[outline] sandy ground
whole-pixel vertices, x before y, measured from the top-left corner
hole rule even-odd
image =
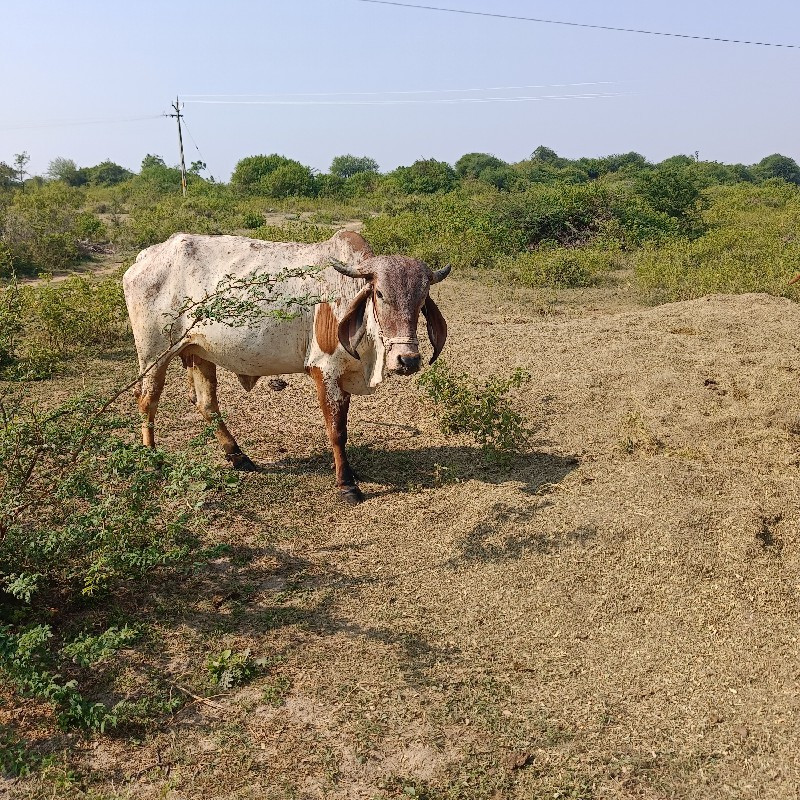
[[[451,280],[435,287],[436,300],[451,325],[445,359],[477,376],[506,373],[519,365],[533,377],[515,396],[535,432],[533,448],[504,470],[490,465],[468,440],[443,437],[414,380],[390,380],[374,397],[354,399],[350,424],[352,461],[369,499],[356,509],[337,503],[320,415],[308,379],[294,375],[283,393],[260,384],[247,396],[234,380],[222,378],[221,402],[232,428],[263,472],[247,477],[242,493],[217,521],[214,535],[236,549],[179,587],[165,587],[144,613],[156,614],[160,646],[149,651],[149,666],[200,695],[207,654],[229,647],[271,659],[272,667],[247,686],[189,705],[141,738],[107,737],[72,745],[77,778],[62,794],[144,798],[519,798],[795,798],[800,792],[800,688],[798,602],[800,587],[800,351],[800,306],[765,295],[717,296],[654,308],[639,307],[626,287],[551,295]],[[158,420],[165,447],[177,447],[200,430],[176,367]],[[19,797],[58,796],[38,781],[14,785]]]

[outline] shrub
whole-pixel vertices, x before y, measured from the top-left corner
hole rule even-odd
[[[80,191],[59,181],[46,184],[40,188],[14,194],[12,201],[0,218],[0,245],[15,268],[19,270],[51,272],[69,267],[78,261],[86,244],[104,239],[106,235],[105,227],[94,215],[79,210],[84,198]]]
[[[288,222],[281,226],[270,225],[263,225],[249,232],[251,237],[268,241],[285,242],[295,242],[312,243],[325,241],[333,235],[335,228],[303,222]]]
[[[618,251],[592,248],[554,248],[550,247],[503,257],[497,261],[497,269],[517,282],[533,287],[566,288],[586,287],[594,282],[600,274],[616,267]]]
[[[7,367],[16,362],[18,341],[24,327],[23,316],[23,304],[19,286],[15,281],[9,287],[0,290],[0,376]]]
[[[530,375],[523,370],[517,369],[507,378],[492,377],[480,384],[466,374],[453,371],[445,361],[440,360],[418,378],[418,384],[435,406],[442,432],[446,434],[467,434],[480,444],[490,459],[502,458],[525,447],[530,439],[530,432],[522,416],[513,409],[508,394],[511,389],[517,389],[530,380]]]
[[[49,412],[26,403],[22,389],[0,397],[0,589],[17,599],[17,607],[0,604],[9,624],[0,624],[0,669],[19,691],[52,704],[60,726],[100,730],[117,723],[124,702],[112,707],[85,698],[77,686],[81,670],[110,655],[137,635],[131,628],[110,628],[97,635],[81,634],[64,643],[48,609],[73,604],[78,597],[92,598],[104,594],[125,581],[140,579],[151,572],[184,562],[196,549],[205,521],[200,509],[209,492],[235,485],[236,475],[208,465],[198,454],[167,453],[137,445],[129,421],[107,411],[113,401],[86,396],[73,398]]]
[[[266,156],[261,155],[244,158],[237,163],[231,178],[231,186],[249,194],[259,194],[277,198],[292,196],[309,196],[314,194],[314,177],[310,168],[295,160],[286,158],[277,154]]]
[[[449,261],[460,267],[485,267],[491,265],[498,253],[513,251],[519,245],[493,211],[491,193],[471,196],[457,192],[442,196],[415,198],[407,202],[393,213],[366,219],[364,225],[364,234],[376,253],[402,253],[424,260],[432,266],[442,266]]]
[[[216,656],[209,657],[206,668],[215,685],[224,689],[229,689],[248,682],[257,674],[259,665],[252,656],[249,648],[243,651],[234,653],[231,649],[226,649]]]
[[[468,153],[459,158],[455,165],[455,169],[457,176],[461,179],[468,178],[479,179],[486,170],[494,170],[508,166],[504,161],[492,155],[484,153]]]
[[[330,167],[330,174],[344,180],[360,173],[378,173],[378,162],[371,158],[366,156],[359,157],[347,154],[334,157]]]
[[[791,185],[781,182],[775,186],[743,184],[717,188],[708,194],[710,205],[703,215],[708,230],[701,236],[691,241],[676,238],[660,247],[647,247],[636,256],[636,275],[641,291],[650,302],[665,302],[695,298],[711,292],[737,292],[760,291],[795,297],[796,290],[786,284],[800,269],[800,241],[796,233],[800,225],[800,192]]]
[[[692,166],[661,166],[653,170],[642,172],[636,181],[635,188],[638,194],[656,211],[679,220],[683,229],[688,233],[699,233],[700,223],[699,215],[701,195],[699,181]]]
[[[48,282],[40,286],[28,286],[21,290],[23,311],[26,321],[27,343],[37,343],[50,349],[62,356],[76,352],[85,347],[104,350],[115,346],[128,337],[128,319],[121,282],[118,275],[97,279],[75,276],[60,282]]]
[[[456,172],[448,163],[431,159],[422,159],[414,162],[410,167],[399,167],[387,175],[388,182],[399,192],[403,194],[427,194],[451,191],[456,186],[457,180]]]
[[[764,158],[756,165],[751,168],[751,172],[757,179],[762,181],[774,178],[779,178],[789,183],[800,185],[800,167],[795,160],[789,157],[778,154],[774,154]]]

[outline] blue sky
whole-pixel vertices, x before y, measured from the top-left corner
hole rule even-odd
[[[0,160],[8,162],[23,149],[31,155],[30,172],[43,173],[53,157],[64,156],[86,167],[108,158],[135,170],[146,153],[160,154],[170,164],[178,161],[175,121],[161,117],[177,93],[186,98],[186,161],[204,158],[212,175],[225,181],[240,157],[279,152],[324,171],[335,154],[372,155],[384,171],[430,156],[453,162],[466,152],[486,151],[512,162],[526,157],[541,143],[570,158],[638,150],[651,160],[697,151],[705,159],[751,164],[776,151],[800,159],[800,50],[692,41],[381,6],[350,0],[186,1],[2,0],[3,38],[0,61],[4,82],[0,112]],[[432,5],[587,23],[800,45],[800,3],[795,0],[658,0],[427,0]],[[597,94],[594,98],[474,103],[330,104],[350,100],[428,99]],[[271,100],[325,101],[324,105],[191,104],[189,95],[271,95]],[[534,89],[436,94],[439,90],[540,86]],[[94,124],[64,125],[64,121],[103,120]],[[420,95],[384,94],[425,90]]]

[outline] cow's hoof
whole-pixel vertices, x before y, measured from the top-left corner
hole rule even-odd
[[[356,505],[362,502],[365,498],[359,487],[354,485],[355,486],[348,486],[340,488],[340,496],[343,501],[349,505]]]
[[[227,455],[227,459],[235,470],[245,472],[254,472],[259,471],[257,467],[248,456],[242,453],[235,453]]]

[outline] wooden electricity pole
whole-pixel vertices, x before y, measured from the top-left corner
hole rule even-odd
[[[181,178],[182,194],[185,199],[187,192],[186,171],[182,135],[180,106],[178,97],[176,97],[176,101],[172,106],[176,113],[167,115],[169,116],[177,118],[181,163]]]

